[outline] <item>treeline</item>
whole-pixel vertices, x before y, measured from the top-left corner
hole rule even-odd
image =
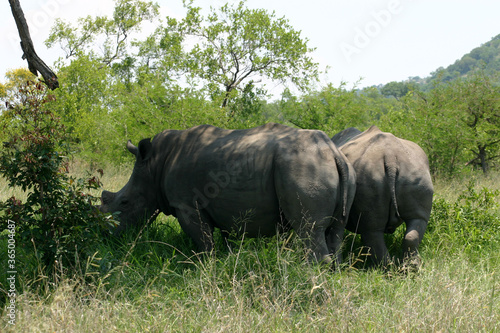
[[[451,80],[444,76],[433,78],[431,89],[423,89],[419,84],[391,83],[380,89],[373,87],[361,89],[347,84],[318,86],[319,67],[311,60],[308,43],[287,21],[263,10],[253,10],[246,7],[244,2],[231,6],[227,4],[204,15],[202,9],[186,3],[186,17],[181,20],[170,18],[159,22],[158,5],[150,2],[119,0],[112,17],[89,17],[79,20],[76,26],[58,20],[47,41],[48,46],[61,45],[67,56],[59,61],[57,70],[61,87],[57,89],[47,105],[62,121],[69,135],[71,155],[97,164],[130,162],[124,143],[130,139],[134,142],[146,137],[151,137],[165,129],[183,129],[206,123],[226,128],[248,128],[272,121],[302,128],[321,129],[331,136],[349,126],[364,130],[373,125],[419,144],[428,153],[433,174],[454,175],[464,170],[479,169],[486,173],[497,165],[500,154],[500,91],[498,76],[479,70],[469,75]],[[8,72],[6,85],[0,87],[0,94],[7,103],[1,115],[2,139],[15,129],[17,120],[9,114],[9,104],[19,103],[18,85],[28,77],[26,70]],[[140,39],[131,37],[149,20],[159,27],[148,37]],[[270,85],[281,84],[286,87],[281,95],[272,99],[266,88]]]

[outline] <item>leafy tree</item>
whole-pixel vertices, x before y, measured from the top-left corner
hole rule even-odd
[[[61,68],[58,73],[61,86],[55,93],[56,99],[51,102],[51,108],[56,115],[60,117],[71,137],[71,145],[73,150],[92,163],[100,159],[99,155],[106,151],[108,146],[113,144],[114,138],[114,125],[111,120],[110,113],[118,102],[111,88],[113,80],[112,71],[109,67],[103,67],[101,62],[88,56],[82,56],[72,60],[69,65]]]
[[[7,110],[11,108],[15,105],[21,103],[24,97],[20,92],[20,89],[29,81],[33,81],[36,77],[26,68],[17,68],[19,69],[8,70],[4,76],[7,80],[5,84],[0,83],[0,101],[2,102],[0,105],[0,128],[4,128],[0,133],[0,143],[8,140],[11,133],[13,124],[20,121],[9,116],[9,112]]]
[[[298,127],[303,128],[320,129],[332,135],[349,127],[356,127],[363,130],[374,124],[378,123],[381,115],[386,113],[396,105],[397,101],[393,99],[388,99],[381,95],[377,88],[373,87],[360,90],[355,87],[348,89],[346,87],[346,83],[342,83],[339,87],[335,87],[331,84],[329,84],[318,91],[313,91],[300,97],[293,96],[289,91],[285,91],[279,104],[279,107],[283,120],[291,123]]]
[[[252,81],[245,85],[242,91],[238,93],[238,95],[234,97],[232,102],[229,106],[230,112],[233,115],[232,120],[242,122],[247,125],[244,127],[251,127],[252,120],[259,123],[264,108],[266,103],[265,98],[266,93],[264,89],[255,87]],[[232,125],[236,125],[238,127],[234,122]]]
[[[490,163],[500,158],[500,87],[493,83],[494,79],[481,73],[478,73],[470,78],[457,80],[450,88],[450,95],[459,96],[459,100],[456,107],[465,114],[464,122],[467,127],[469,134],[466,138],[468,142],[468,149],[473,158],[466,164],[479,165],[483,172],[486,174],[490,168]]]
[[[467,74],[470,71],[477,67],[477,60],[476,60],[472,57],[468,55],[466,55],[460,60],[461,61],[456,63],[456,70],[457,70],[463,75]]]
[[[418,91],[410,91],[402,101],[404,105],[400,108],[395,108],[382,117],[381,122],[395,135],[415,142],[421,146],[428,156],[432,174],[442,173],[449,175],[456,173],[460,164],[460,156],[464,148],[462,134],[462,115],[453,107],[447,104],[446,84],[435,84],[435,87],[428,92]]]
[[[112,86],[111,95],[120,97],[115,103],[113,110],[109,112],[110,120],[115,126],[115,136],[121,141],[114,145],[113,149],[125,152],[128,160],[128,153],[125,148],[125,143],[129,138],[136,142],[146,137],[151,137],[166,129],[185,129],[199,124],[208,123],[224,127],[228,125],[224,112],[219,106],[205,99],[203,93],[189,88],[183,88],[177,85],[165,85],[162,77],[149,72],[149,75],[143,74],[143,80],[130,86],[130,89],[125,92],[123,84],[116,84]],[[114,138],[111,142],[117,142]]]
[[[403,97],[408,93],[410,89],[409,88],[408,83],[402,82],[397,82],[393,81],[388,83],[382,87],[381,91],[380,91],[382,95],[388,97],[392,96],[398,100],[402,97]]]
[[[428,154],[432,172],[452,175],[467,165],[478,165],[486,173],[493,162],[500,158],[500,101],[498,97],[500,93],[500,87],[493,82],[497,80],[481,73],[477,73],[468,78],[459,78],[449,82],[434,82],[434,86],[429,92],[411,91],[404,100],[404,108],[393,110],[385,116],[383,120],[395,133],[420,144]]]
[[[130,36],[135,32],[140,32],[143,22],[149,20],[154,20],[158,15],[158,5],[152,2],[148,2],[137,0],[117,0],[112,18],[102,16],[79,18],[77,27],[73,27],[71,23],[67,23],[60,19],[57,19],[45,44],[49,48],[58,43],[66,54],[66,58],[73,58],[85,55],[91,55],[106,65],[110,65],[121,60],[129,61],[127,58],[129,54],[131,45]],[[95,42],[100,42],[100,54],[97,54]]]
[[[189,27],[188,23],[193,23],[194,16],[199,15],[199,9],[188,6],[188,16],[180,22],[168,17],[167,24],[145,39],[130,41],[130,34],[138,29],[144,21],[156,18],[157,6],[149,2],[121,0],[117,2],[114,17],[89,17],[79,20],[76,27],[58,20],[47,41],[48,46],[61,45],[70,61],[67,65],[63,60],[59,64],[60,81],[64,83],[51,107],[67,127],[73,138],[72,145],[84,158],[96,161],[104,159],[119,161],[127,155],[124,143],[129,139],[136,140],[152,136],[167,128],[182,129],[202,123],[210,123],[223,127],[248,127],[262,123],[260,111],[263,107],[262,99],[266,94],[264,86],[254,79],[259,75],[266,75],[285,81],[286,75],[298,70],[299,61],[311,62],[305,55],[299,59],[293,58],[309,51],[297,32],[292,30],[284,19],[277,19],[263,11],[252,11],[244,8],[242,3],[237,7],[224,6],[225,12],[238,22],[247,22],[243,14],[248,14],[255,20],[263,21],[260,27],[266,27],[262,37],[255,28],[246,23],[247,37],[231,36],[232,53],[249,51],[246,58],[241,54],[241,65],[250,64],[248,57],[253,61],[254,68],[240,68],[247,71],[245,79],[232,86],[228,95],[217,81],[203,75],[202,67],[216,69],[203,54],[197,54],[195,48],[188,51],[186,40],[190,33],[202,29],[201,25]],[[224,43],[222,36],[228,36],[228,26],[223,19],[210,16],[213,24],[209,25],[211,33],[220,43]],[[272,35],[282,39],[280,43],[267,40],[268,48],[261,46],[251,47],[251,43],[262,43]],[[196,60],[197,56],[203,57],[206,65],[193,66],[203,61]],[[308,78],[296,74],[297,82],[302,82]],[[285,66],[285,56],[295,61]],[[244,35],[243,30],[230,30]],[[286,50],[295,47],[305,50]],[[177,82],[181,76],[187,79]],[[229,107],[221,109],[221,104]],[[268,29],[279,29],[273,32]],[[229,96],[232,102],[228,104]]]
[[[4,104],[14,100],[15,100],[19,93],[19,88],[28,81],[33,80],[36,78],[27,68],[20,68],[16,69],[8,70],[5,75],[6,80],[5,84],[0,83],[0,99],[4,102],[0,107],[0,111],[3,106],[7,106]]]
[[[171,32],[194,41],[194,45],[187,53],[184,65],[189,75],[195,79],[201,79],[206,85],[212,95],[223,94],[222,107],[226,106],[236,90],[243,91],[249,82],[258,89],[264,89],[263,80],[285,82],[290,81],[301,89],[306,89],[310,82],[316,80],[318,75],[317,64],[313,62],[308,54],[314,50],[307,46],[307,39],[302,39],[299,32],[294,30],[285,18],[277,18],[274,12],[270,13],[262,9],[250,9],[245,6],[245,1],[240,1],[237,6],[226,4],[217,10],[212,7],[209,15],[205,17],[201,15],[201,8],[192,6],[192,2],[184,3],[187,10],[186,17],[179,21],[170,18],[161,40],[168,39]]]

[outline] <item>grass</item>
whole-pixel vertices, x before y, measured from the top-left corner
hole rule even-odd
[[[34,274],[20,282],[22,291],[16,300],[18,314],[15,327],[9,326],[5,311],[0,320],[0,330],[8,332],[104,332],[239,332],[260,331],[283,332],[445,332],[500,332],[500,213],[494,203],[489,203],[480,198],[490,198],[498,204],[498,195],[480,190],[485,186],[492,190],[499,190],[498,174],[487,178],[479,177],[471,190],[466,183],[437,180],[435,207],[421,250],[423,264],[419,271],[402,274],[392,270],[385,271],[367,268],[361,264],[350,265],[348,259],[341,272],[333,272],[325,267],[305,263],[301,243],[288,234],[262,239],[233,240],[229,249],[225,248],[219,236],[216,255],[202,256],[193,253],[194,246],[173,218],[161,216],[138,236],[138,231],[127,232],[121,239],[105,239],[92,258],[81,260],[77,274],[59,274],[59,283],[53,284],[42,276]],[[125,184],[130,174],[130,169],[116,169],[103,178],[104,188],[117,191]],[[361,259],[358,237],[346,236],[346,253],[353,246],[350,263]],[[402,237],[402,229],[387,238],[391,249],[398,247]],[[6,186],[0,181],[0,193],[5,196]]]

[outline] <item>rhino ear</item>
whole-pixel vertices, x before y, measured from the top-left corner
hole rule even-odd
[[[126,146],[129,151],[136,156],[137,156],[138,150],[138,148],[136,146],[132,144],[131,140],[128,140],[128,141]]]
[[[152,154],[152,144],[150,138],[146,138],[148,139],[144,139],[139,142],[138,150],[139,154],[135,156],[139,157],[144,161],[150,158]]]

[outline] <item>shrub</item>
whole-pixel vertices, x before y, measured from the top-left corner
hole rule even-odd
[[[430,237],[424,237],[425,242],[433,245],[429,245],[438,252],[444,251],[453,254],[458,254],[463,253],[472,259],[477,258],[481,258],[483,253],[492,251],[494,252],[500,250],[500,218],[498,214],[498,205],[495,200],[500,191],[487,189],[486,187],[477,190],[473,181],[471,181],[455,202],[451,203],[444,199],[439,197],[434,200],[432,213],[429,225],[428,233]]]
[[[9,141],[3,143],[3,149],[0,154],[0,174],[5,177],[11,187],[19,187],[28,194],[25,201],[12,197],[0,203],[0,230],[6,229],[8,223],[16,226],[16,244],[21,245],[25,251],[35,254],[37,260],[50,271],[55,267],[71,267],[75,265],[75,258],[90,253],[107,221],[94,205],[96,198],[84,192],[99,187],[101,183],[96,175],[88,179],[76,179],[68,175],[67,159],[64,153],[66,140],[65,129],[51,111],[46,107],[46,103],[55,97],[48,95],[46,89],[41,83],[29,82],[20,88],[19,93],[21,97],[16,105],[9,105],[9,109],[2,114],[5,132],[10,134]]]

